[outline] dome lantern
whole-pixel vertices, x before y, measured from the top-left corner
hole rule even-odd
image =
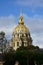
[[[21,13],[20,15],[18,24],[19,23],[20,24],[24,24],[23,17]]]

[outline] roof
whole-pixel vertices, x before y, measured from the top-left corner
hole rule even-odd
[[[14,28],[13,33],[30,33],[28,28],[24,25],[23,18],[21,15],[19,19],[18,25]]]

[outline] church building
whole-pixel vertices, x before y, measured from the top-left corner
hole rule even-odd
[[[22,14],[21,14],[19,18],[18,24],[14,29],[12,34],[12,38],[10,42],[10,47],[11,47],[15,50],[21,46],[28,47],[26,46],[32,45],[32,39],[30,35],[29,29],[25,26]]]

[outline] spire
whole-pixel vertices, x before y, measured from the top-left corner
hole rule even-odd
[[[21,24],[24,24],[23,19],[22,12],[20,12],[19,22],[17,23]]]
[[[22,16],[22,10],[20,10],[20,16]]]

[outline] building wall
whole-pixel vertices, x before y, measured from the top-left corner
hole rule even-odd
[[[0,65],[3,65],[2,61],[1,63],[0,61]]]

